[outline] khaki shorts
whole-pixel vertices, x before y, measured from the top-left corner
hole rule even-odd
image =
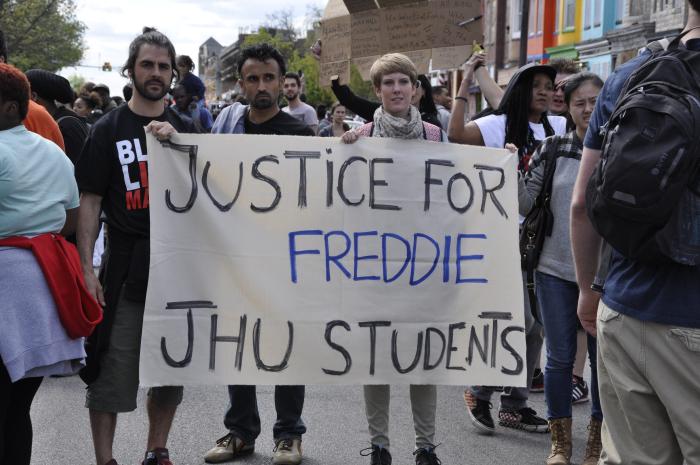
[[[92,410],[114,413],[129,412],[136,409],[136,401],[139,382],[139,358],[144,309],[145,302],[137,302],[126,299],[122,293],[116,311],[108,348],[100,362],[100,370],[98,378],[88,386],[85,406]],[[148,395],[160,405],[178,405],[182,401],[183,393],[183,386],[164,386],[149,389]]]

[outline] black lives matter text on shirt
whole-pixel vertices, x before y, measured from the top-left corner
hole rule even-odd
[[[180,133],[194,132],[191,123],[186,123],[170,109],[166,109],[163,114],[156,118],[140,116],[132,112],[126,104],[104,115],[92,128],[76,167],[76,175],[81,192],[89,192],[102,196],[102,208],[109,224],[108,247],[110,258],[107,262],[112,271],[106,274],[113,277],[123,277],[105,287],[105,291],[113,290],[117,295],[125,278],[125,296],[131,300],[140,301],[145,300],[149,263],[149,252],[148,241],[150,233],[149,206],[148,158],[144,127],[152,121],[167,121]]]
[[[275,116],[265,122],[258,124],[251,122],[246,112],[244,123],[246,134],[279,135],[310,136],[315,136],[314,131],[304,123],[283,111],[279,111]]]
[[[92,128],[76,168],[79,190],[93,193],[103,197],[102,207],[106,215],[109,226],[125,234],[148,238],[149,234],[148,156],[146,152],[146,141],[144,127],[152,121],[169,121],[178,132],[193,132],[191,127],[181,120],[172,110],[168,109],[161,115],[155,118],[141,116],[133,113],[127,105],[123,105],[101,118]]]

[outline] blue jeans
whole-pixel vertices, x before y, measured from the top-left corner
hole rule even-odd
[[[230,405],[224,417],[224,425],[229,431],[243,440],[246,444],[252,444],[261,432],[260,420],[256,396],[256,387],[247,385],[233,385],[228,387]],[[301,418],[305,393],[305,386],[275,386],[275,406],[277,417],[273,430],[273,436],[275,440],[284,439],[299,439],[306,432],[306,428]]]
[[[537,298],[545,333],[545,342],[547,358],[544,375],[545,383],[545,394],[549,419],[567,418],[572,416],[572,387],[573,368],[577,346],[577,335],[578,323],[577,308],[579,292],[577,283],[536,271],[535,277]],[[590,391],[592,402],[592,416],[599,420],[603,418],[599,397],[597,378],[596,347],[596,339],[587,333],[587,343],[591,369]]]

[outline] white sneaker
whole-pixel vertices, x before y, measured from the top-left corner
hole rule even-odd
[[[278,465],[296,465],[300,464],[302,460],[301,439],[282,439],[277,441],[273,453],[273,464]]]

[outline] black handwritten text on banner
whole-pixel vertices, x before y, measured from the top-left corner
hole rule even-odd
[[[164,145],[149,137],[151,244],[150,276],[143,328],[140,377],[142,385],[203,384],[367,384],[378,383],[524,385],[525,350],[522,285],[517,246],[517,180],[514,156],[501,150],[429,142],[363,138],[351,146],[326,138],[237,135],[178,135]]]

